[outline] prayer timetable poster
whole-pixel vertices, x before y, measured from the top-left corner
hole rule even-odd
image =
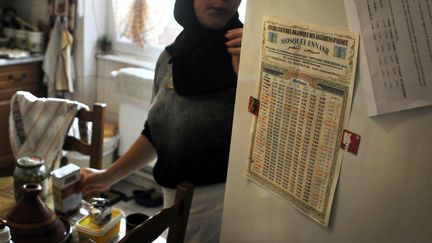
[[[338,146],[344,128],[347,124],[350,112],[353,90],[358,47],[358,34],[321,27],[299,22],[264,16],[261,52],[261,74],[258,91],[259,110],[253,125],[247,173],[248,178],[290,203],[302,213],[324,226],[328,226],[332,204],[341,165],[343,152]]]

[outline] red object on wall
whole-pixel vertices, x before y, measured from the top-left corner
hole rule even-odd
[[[346,151],[351,153],[355,155],[357,155],[360,143],[361,137],[360,135],[356,134],[345,129],[344,128],[342,139],[341,137],[340,147]]]

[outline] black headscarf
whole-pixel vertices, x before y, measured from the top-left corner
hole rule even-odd
[[[242,27],[243,25],[238,18],[238,12],[223,28],[216,30],[212,30],[205,27],[200,24],[195,14],[193,0],[176,0],[174,11],[174,16],[176,20],[184,29],[170,46],[166,47],[167,52],[172,56],[171,61],[173,65],[173,82],[176,91],[181,94],[189,94],[200,93],[236,87],[237,77],[233,69],[230,55],[225,44],[227,40],[224,36],[228,30]]]

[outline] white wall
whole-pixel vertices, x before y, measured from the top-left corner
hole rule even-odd
[[[96,56],[98,52],[97,39],[106,32],[106,8],[110,1],[104,0],[79,0],[80,3],[78,8],[76,36],[75,43],[76,51],[77,75],[78,89],[75,96],[76,99],[87,104],[92,104],[96,102],[97,92],[97,82],[96,78],[97,74]]]
[[[252,116],[247,110],[249,96],[256,96],[257,82],[260,78],[259,69],[262,15],[268,15],[297,20],[344,30],[348,29],[343,0],[271,0],[267,1],[249,0],[247,10],[233,128],[228,176],[225,198],[221,239],[222,243],[251,242],[306,242],[360,242],[429,242],[432,237],[432,178],[430,174],[432,170],[432,151],[430,143],[432,139],[432,106],[370,118],[367,116],[364,96],[361,87],[362,83],[367,77],[357,77],[351,117],[347,129],[362,136],[358,156],[346,153],[343,160],[338,186],[335,196],[329,227],[323,227],[300,213],[287,202],[276,197],[247,179],[244,175],[248,154]]]
[[[118,101],[117,86],[116,82],[111,76],[111,72],[114,70],[118,70],[125,67],[130,66],[130,65],[123,63],[107,60],[100,57],[97,61],[97,102],[102,102],[107,104],[107,120],[114,123],[118,123],[119,107]]]

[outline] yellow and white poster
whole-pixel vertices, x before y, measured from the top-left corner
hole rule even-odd
[[[327,226],[340,169],[343,152],[338,148],[342,132],[348,121],[352,99],[358,46],[358,36],[353,33],[269,17],[263,19],[263,32],[261,50],[261,78],[258,91],[259,111],[253,126],[247,175],[251,179],[280,197],[290,202],[294,207],[320,224]]]

